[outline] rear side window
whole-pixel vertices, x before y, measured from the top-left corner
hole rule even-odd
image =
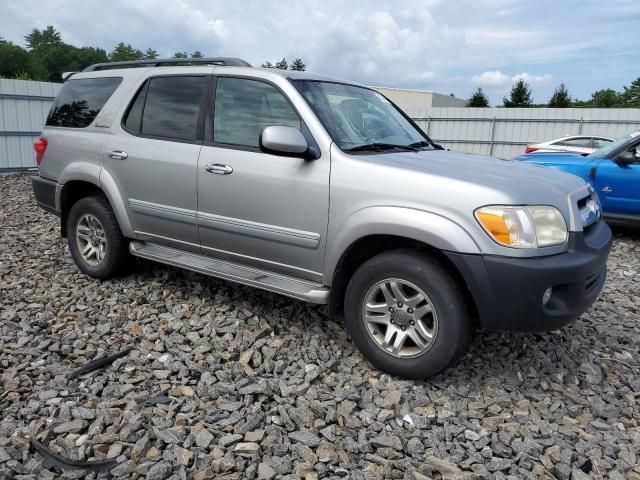
[[[192,141],[196,139],[200,106],[205,89],[206,77],[202,76],[173,76],[171,77],[159,77],[150,79],[140,91],[131,105],[123,123],[126,129],[135,134],[146,136]]]
[[[103,78],[71,79],[64,84],[51,109],[45,125],[56,127],[85,128],[91,124],[121,82],[122,78],[110,77]]]
[[[219,77],[217,81],[214,110],[214,123],[213,142],[252,147],[258,147],[260,135],[266,126],[288,126],[300,129],[301,123],[297,114],[283,94],[273,86],[264,82],[254,80],[226,77]]]

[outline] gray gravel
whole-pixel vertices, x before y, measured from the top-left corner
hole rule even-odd
[[[110,472],[115,478],[178,479],[380,478],[401,479],[532,478],[581,479],[585,478],[640,479],[640,233],[617,230],[607,287],[597,304],[577,322],[561,331],[532,335],[478,333],[468,354],[454,368],[427,382],[400,381],[374,370],[353,347],[339,323],[328,318],[324,309],[261,291],[146,262],[136,262],[131,275],[114,281],[97,282],[79,273],[70,258],[56,219],[36,207],[31,194],[29,175],[0,176],[0,477],[50,479],[61,473],[53,467],[45,469],[42,457],[28,446],[34,437],[61,455],[80,460],[115,458],[119,464]],[[132,345],[135,350],[106,368],[66,381],[66,375],[86,362]],[[63,478],[107,478],[108,472],[65,471]]]

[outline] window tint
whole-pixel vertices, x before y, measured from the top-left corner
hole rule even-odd
[[[219,77],[217,83],[214,110],[214,129],[213,138],[214,142],[254,147],[258,147],[260,136],[265,127],[274,125],[301,128],[300,120],[286,98],[274,87],[266,83],[254,80]]]
[[[121,78],[110,78],[71,79],[64,84],[50,111],[46,122],[47,126],[82,128],[89,126],[95,118],[121,82]]]
[[[563,141],[558,144],[561,145],[571,147],[576,147],[591,148],[591,138],[580,138],[576,139],[567,140]]]
[[[599,149],[609,145],[612,141],[612,140],[598,138],[594,138],[594,148]]]
[[[141,133],[145,135],[188,140],[195,140],[196,137],[199,109],[205,85],[206,77],[186,76],[180,77],[169,77],[151,78],[149,85],[142,118]],[[136,107],[135,103],[132,108]]]
[[[129,108],[123,123],[126,129],[136,134],[140,133],[144,105],[148,83],[147,81],[139,91],[133,103]]]

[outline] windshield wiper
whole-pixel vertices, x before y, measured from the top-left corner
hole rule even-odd
[[[376,151],[386,151],[395,149],[399,149],[407,151],[417,151],[417,148],[410,145],[404,145],[385,143],[381,143],[377,142],[373,143],[361,145],[348,149],[347,148],[347,152]]]
[[[432,144],[429,142],[425,140],[420,141],[416,142],[415,142],[408,145],[408,147],[412,147],[415,149],[420,149],[426,147],[432,147]]]

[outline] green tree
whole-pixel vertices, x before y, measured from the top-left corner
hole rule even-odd
[[[302,59],[300,58],[296,58],[291,64],[290,69],[294,71],[304,71],[306,70],[306,66]]]
[[[198,49],[191,54],[191,58],[203,58],[204,56]]]
[[[488,99],[480,86],[469,99],[466,105],[468,107],[489,107],[489,103]]]
[[[628,107],[640,107],[640,77],[631,83],[629,87],[624,86],[624,90],[620,95],[623,106]]]
[[[172,58],[188,58],[188,56],[187,52],[176,52],[173,56]]]
[[[602,89],[598,90],[592,94],[591,103],[594,107],[601,108],[610,108],[615,106],[620,103],[620,98],[618,94],[615,90],[611,89]]]
[[[49,25],[45,29],[41,30],[34,28],[29,34],[24,37],[28,48],[30,51],[35,52],[41,51],[44,49],[50,48],[55,46],[59,46],[63,44],[60,32],[56,30],[53,26]]]
[[[3,41],[0,45],[0,77],[14,78],[24,73],[28,74],[30,78],[34,78],[34,66],[32,57],[24,48],[7,41]],[[44,75],[46,75],[46,71],[44,71]]]
[[[287,70],[288,68],[288,63],[286,59],[285,58],[281,58],[283,59],[275,63],[274,68],[283,70]]]
[[[119,42],[116,46],[113,51],[109,55],[109,60],[113,62],[122,61],[130,61],[143,59],[145,55],[142,51],[133,47],[129,44],[125,44],[124,42]]]
[[[503,97],[503,103],[505,107],[529,107],[532,105],[533,101],[530,87],[524,80],[520,79],[513,85],[510,94],[509,98]]]
[[[154,49],[148,48],[144,53],[144,59],[154,59],[158,58],[158,52]]]
[[[261,68],[274,68],[273,64],[269,61],[267,61],[261,65]]]
[[[566,108],[571,106],[572,100],[566,87],[563,82],[554,92],[548,103],[548,107],[559,108]]]

